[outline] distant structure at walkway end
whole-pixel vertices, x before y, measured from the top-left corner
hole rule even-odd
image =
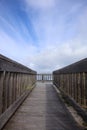
[[[37,74],[37,81],[52,81],[53,79],[53,78],[52,74]]]

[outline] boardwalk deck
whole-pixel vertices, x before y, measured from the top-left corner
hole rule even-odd
[[[47,83],[37,83],[37,85],[32,92],[24,102],[14,115],[3,129],[4,130],[82,130],[73,119],[72,117],[61,100],[60,99],[54,88],[53,88],[51,84]]]

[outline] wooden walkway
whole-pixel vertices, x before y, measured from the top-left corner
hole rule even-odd
[[[55,90],[52,86],[52,84],[47,83],[37,83],[37,85],[32,92],[20,107],[16,112],[12,118],[11,118],[7,124],[3,129],[4,130],[82,130],[73,119],[69,112],[68,111],[58,95]]]

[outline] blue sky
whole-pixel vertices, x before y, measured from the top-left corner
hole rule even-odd
[[[0,0],[0,53],[29,67],[40,72],[51,72],[56,69],[63,67],[76,61],[84,58],[87,57],[87,0]]]

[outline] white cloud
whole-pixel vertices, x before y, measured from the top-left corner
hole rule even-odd
[[[55,6],[55,0],[26,0],[27,4],[32,7],[35,8],[49,8]]]
[[[56,69],[63,67],[77,61],[86,57],[87,53],[87,45],[83,46],[83,44],[78,41],[74,39],[74,41],[67,43],[61,44],[59,47],[58,45],[56,46],[50,47],[52,48],[48,47],[50,48],[45,48],[40,52],[39,53],[32,56],[30,56],[26,59],[27,61],[28,66],[31,62],[33,65],[29,65],[39,72],[51,72]]]
[[[79,17],[78,30],[78,38],[80,38],[81,42],[85,43],[86,45],[87,43],[87,24],[86,26],[87,22],[87,9],[84,10],[84,11]]]
[[[72,14],[76,12],[81,5],[79,4],[80,5],[73,6],[70,11],[60,15],[59,14],[60,11],[56,9],[54,10],[47,11],[42,11],[37,15],[33,14],[37,12],[32,12],[31,19],[32,24],[37,35],[39,40],[38,41],[39,46],[35,46],[38,44],[36,42],[36,45],[32,43],[32,40],[30,39],[29,43],[25,43],[24,37],[23,37],[17,32],[17,28],[15,29],[11,27],[13,26],[8,25],[15,34],[16,32],[19,38],[18,42],[14,41],[13,38],[4,32],[0,31],[0,50],[1,52],[9,57],[13,58],[13,59],[26,65],[39,72],[51,72],[56,69],[63,67],[74,62],[86,57],[87,55],[87,25],[86,27],[87,21],[87,12],[86,10],[74,20],[78,20],[78,24],[77,21],[72,22],[72,18],[70,22],[71,23],[67,23],[71,25],[67,27],[66,23],[66,21],[67,17]],[[55,0],[26,0],[27,5],[36,9],[39,8],[45,9],[47,8],[54,7],[55,5]],[[25,33],[28,37],[28,30],[22,22],[20,22],[20,25],[24,35]],[[30,14],[27,9],[27,13],[29,16],[30,18]],[[72,32],[74,34],[75,32],[75,36],[71,36]],[[67,38],[63,37],[66,36],[67,36]],[[61,11],[62,13],[62,8]]]
[[[3,23],[5,25],[10,27],[8,28],[14,32],[15,30],[12,24],[8,21],[2,16],[0,14],[0,22],[4,22]],[[1,24],[1,23],[0,23],[0,24]]]
[[[26,64],[25,60],[28,55],[32,55],[32,54],[36,53],[37,49],[32,43],[27,43],[29,44],[25,43],[21,38],[18,42],[11,37],[9,35],[2,31],[0,31],[0,53],[10,58],[12,58],[12,59],[17,61],[25,65],[26,65]]]

